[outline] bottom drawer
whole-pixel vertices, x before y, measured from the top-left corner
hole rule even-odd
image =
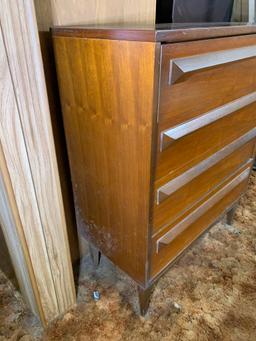
[[[217,220],[219,216],[237,200],[246,188],[248,181],[248,177],[250,173],[250,168],[247,167],[240,173],[234,176],[228,183],[224,184],[222,188],[209,196],[206,200],[180,219],[179,221],[163,230],[152,238],[151,280],[160,273],[167,266],[203,232],[213,223]]]

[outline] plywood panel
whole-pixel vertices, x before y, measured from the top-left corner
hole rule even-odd
[[[75,303],[75,294],[64,212],[61,193],[48,104],[43,69],[33,2],[0,0],[0,14],[2,34],[0,44],[0,63],[1,67],[0,76],[1,80],[0,85],[0,140],[2,144],[3,151],[11,181],[18,210],[41,301],[43,313],[46,321],[50,321]]]
[[[241,22],[239,21],[246,22],[247,22],[249,18],[249,12],[248,0],[234,0],[234,6],[231,20],[235,22]],[[250,0],[249,0],[250,3],[252,1]],[[252,0],[253,2],[256,0]]]
[[[24,298],[28,305],[35,314],[40,314],[44,323],[44,315],[42,310],[41,303],[38,297],[38,289],[35,284],[35,280],[30,259],[28,255],[27,248],[21,224],[17,210],[11,185],[10,180],[1,145],[0,146],[0,212],[1,236],[5,240],[1,240],[1,243],[6,243],[8,248],[20,289]]]
[[[43,31],[48,30],[50,26],[55,25],[82,24],[121,23],[155,24],[156,0],[72,0],[74,1],[66,0],[35,0],[39,29]]]
[[[12,1],[2,0],[4,9],[1,13],[2,28],[4,33],[9,37],[5,41],[13,81],[17,99],[21,123],[26,142],[26,146],[32,178],[35,189],[36,200],[47,247],[47,252],[51,261],[51,270],[60,311],[63,311],[74,302],[74,290],[69,247],[67,241],[67,235],[65,218],[60,186],[53,138],[50,117],[48,100],[47,96],[37,29],[33,1]]]
[[[58,309],[58,304],[54,292],[54,288],[51,270],[49,264],[47,250],[45,244],[44,235],[42,230],[32,178],[30,176],[30,168],[25,145],[17,106],[10,73],[8,67],[7,56],[6,58],[3,40],[1,34],[0,39],[0,63],[1,67],[0,72],[0,92],[1,96],[0,109],[0,139],[5,157],[7,162],[8,171],[10,175],[17,205],[27,241],[33,267],[40,273],[35,273],[38,283],[40,295],[45,298],[45,303],[42,303],[47,316],[51,319],[55,316]]]

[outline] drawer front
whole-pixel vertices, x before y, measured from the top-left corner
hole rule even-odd
[[[161,152],[159,151],[157,155],[156,177],[155,177],[158,186],[171,180],[205,159],[206,159],[220,150],[246,134],[252,134],[255,129],[256,121],[256,103],[252,103],[245,108],[239,110],[204,127],[177,140],[172,142],[168,147]]]
[[[240,173],[236,175],[220,189],[214,192],[202,203],[182,217],[175,223],[168,227],[152,238],[151,279],[155,277],[169,264],[185,249],[204,231],[213,223],[217,220],[220,215],[236,201],[247,187],[248,179],[250,172],[250,167],[245,167]]]
[[[235,37],[183,43],[163,45],[162,50],[161,87],[161,91],[159,109],[159,133],[163,132],[169,129],[209,112],[211,116],[228,115],[228,111],[231,111],[249,104],[255,101],[256,81],[256,35],[248,37]],[[221,112],[213,112],[219,107],[226,106]]]
[[[214,154],[209,158],[198,164],[184,173],[159,187],[155,187],[155,201],[153,217],[153,233],[156,233],[159,229],[172,222],[180,216],[193,205],[200,200],[201,200],[211,191],[216,187],[221,185],[227,178],[232,176],[238,169],[247,163],[252,163],[255,143],[255,138],[251,139],[252,135],[248,135],[249,142],[246,142],[246,136],[237,140],[223,149]]]

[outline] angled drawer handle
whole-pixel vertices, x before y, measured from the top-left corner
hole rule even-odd
[[[256,137],[256,127],[250,131],[223,148],[218,151],[214,154],[188,170],[179,176],[173,179],[159,188],[157,189],[156,198],[156,202],[158,205],[167,198],[173,193],[186,184],[210,168],[229,155],[237,149],[251,140]]]
[[[219,191],[216,193],[209,199],[175,226],[169,231],[156,241],[157,247],[156,249],[158,254],[161,244],[168,245],[179,235],[184,231],[199,218],[216,204],[237,186],[241,183],[247,178],[248,178],[250,173],[251,167],[247,168]]]
[[[188,74],[198,70],[200,70],[217,66],[254,57],[256,56],[256,46],[249,46],[245,47],[239,48],[234,49],[208,53],[181,58],[174,59],[170,61],[169,85],[173,84],[179,80],[184,74]]]
[[[193,132],[230,114],[256,101],[256,92],[254,92],[249,94],[231,102],[208,112],[194,119],[187,121],[184,123],[162,132],[161,135],[161,140],[160,147],[162,151],[168,147],[172,142],[181,138]]]

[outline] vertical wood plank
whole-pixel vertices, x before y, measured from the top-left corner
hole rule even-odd
[[[9,172],[18,209],[41,301],[46,321],[50,321],[75,303],[75,292],[62,198],[61,193],[55,152],[51,127],[49,109],[38,36],[38,32],[32,0],[25,1],[19,0],[0,0],[0,16],[2,33],[0,45],[1,59],[1,83],[0,92],[1,98],[0,137],[7,166]],[[6,50],[6,57],[2,51]]]
[[[27,248],[23,233],[20,233],[22,230],[20,221],[16,206],[8,172],[4,157],[3,151],[0,144],[0,219],[0,223],[4,239],[8,248],[14,269],[23,297],[35,315],[40,314],[44,320],[44,315],[42,311],[40,299],[38,301],[38,290],[35,286],[33,287],[31,276],[33,276],[31,271],[32,267],[28,254],[26,251]],[[34,284],[34,277],[33,281]]]
[[[35,275],[37,279],[40,295],[46,301],[42,303],[45,314],[50,319],[55,317],[58,309],[54,288],[51,271],[49,264],[47,251],[36,201],[35,193],[32,179],[30,175],[30,169],[17,106],[6,55],[3,40],[1,31],[0,40],[0,96],[0,140],[15,194],[15,198],[26,238],[32,263],[35,270]],[[39,272],[37,277],[36,272]]]

